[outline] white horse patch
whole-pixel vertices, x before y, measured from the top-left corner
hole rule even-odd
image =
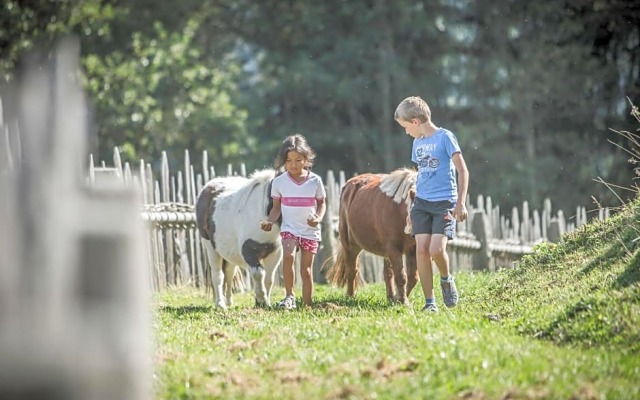
[[[276,223],[270,232],[263,231],[260,226],[260,220],[266,220],[272,204],[270,193],[271,181],[276,175],[276,171],[272,169],[258,170],[248,178],[235,176],[215,178],[205,185],[198,196],[196,204],[197,225],[204,245],[211,268],[211,276],[215,297],[216,307],[225,308],[232,304],[232,293],[231,289],[234,270],[236,265],[249,270],[255,290],[256,306],[270,306],[270,295],[277,268],[282,258],[282,248],[279,234],[280,230]],[[223,296],[223,284],[226,285]]]

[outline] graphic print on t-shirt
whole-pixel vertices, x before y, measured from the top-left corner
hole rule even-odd
[[[432,176],[435,172],[440,164],[440,160],[431,154],[436,151],[437,145],[436,143],[427,143],[420,146],[416,148],[416,152],[417,164],[421,172],[425,173],[425,172]]]

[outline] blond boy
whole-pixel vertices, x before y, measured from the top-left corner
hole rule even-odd
[[[433,123],[429,106],[421,97],[413,96],[404,99],[396,108],[394,118],[414,140],[412,148],[412,161],[417,164],[418,170],[415,201],[409,217],[416,243],[417,267],[425,299],[424,311],[438,312],[434,296],[432,264],[431,259],[435,262],[441,277],[441,288],[444,302],[447,307],[454,307],[458,301],[458,293],[453,277],[450,273],[449,260],[446,248],[448,240],[454,238],[457,221],[461,222],[466,220],[468,213],[465,204],[468,189],[469,173],[456,137],[452,132]]]

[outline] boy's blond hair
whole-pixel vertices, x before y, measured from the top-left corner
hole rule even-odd
[[[428,122],[431,118],[431,112],[427,103],[419,96],[412,96],[404,99],[397,107],[393,118],[397,120],[410,121],[415,118],[419,120],[422,123]]]

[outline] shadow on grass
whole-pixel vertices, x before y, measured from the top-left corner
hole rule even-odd
[[[627,250],[617,239],[611,243],[607,249],[595,258],[584,267],[581,272],[582,275],[587,275],[596,269],[605,270],[611,269],[613,264],[624,258],[628,251],[633,251],[634,249]],[[636,254],[629,260],[626,269],[617,278],[615,282],[617,286],[622,288],[630,286],[640,281],[640,253],[636,251]],[[621,238],[623,243],[632,243],[628,234]]]
[[[210,313],[214,310],[212,306],[183,306],[179,307],[169,306],[164,306],[160,308],[160,312],[176,317],[190,316],[206,314]]]
[[[587,275],[596,269],[607,270],[605,269],[610,269],[611,265],[618,260],[623,256],[624,251],[621,247],[617,242],[613,242],[606,250],[601,253],[590,262],[582,269],[581,274],[583,275]]]
[[[384,299],[361,296],[350,297],[343,294],[334,294],[330,295],[324,296],[321,299],[313,301],[316,307],[323,308],[330,308],[335,306],[343,308],[356,308],[379,309],[383,309],[401,307],[401,305],[397,303],[393,303],[384,298]]]
[[[630,286],[640,281],[640,252],[636,252],[635,256],[630,260],[624,272],[619,275],[616,281],[617,285],[622,288]]]

